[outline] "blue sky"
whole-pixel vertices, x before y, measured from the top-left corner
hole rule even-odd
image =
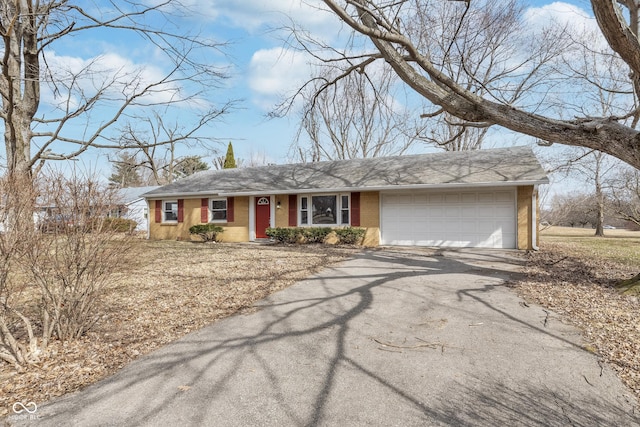
[[[236,62],[238,74],[234,80],[238,83],[232,89],[234,94],[245,99],[244,109],[229,116],[219,128],[223,136],[232,139],[238,157],[249,158],[252,153],[265,153],[271,162],[281,163],[286,161],[288,149],[297,129],[297,117],[268,120],[264,116],[277,100],[277,96],[281,91],[290,90],[297,87],[296,83],[302,82],[307,75],[299,57],[293,58],[284,51],[281,38],[287,34],[269,29],[288,24],[289,16],[303,26],[326,36],[329,31],[339,29],[338,22],[333,16],[304,8],[299,1],[293,0],[267,2],[241,1],[234,2],[233,10],[219,9],[219,19],[213,23],[220,22],[232,23],[227,31],[232,31],[237,40],[230,50]],[[538,0],[528,2],[533,7],[546,6],[546,15],[555,14],[562,20],[575,20],[567,3],[581,7],[590,13],[589,0],[576,0],[562,3]],[[248,25],[243,25],[244,17],[251,17]],[[261,5],[256,11],[251,8],[257,4]],[[307,15],[316,15],[314,20],[309,19]],[[255,15],[262,15],[266,19],[259,19]],[[224,31],[220,37],[225,38]],[[264,13],[270,9],[272,13]]]
[[[242,99],[239,107],[206,131],[224,143],[216,147],[223,155],[227,141],[232,141],[238,158],[264,157],[269,163],[284,163],[290,160],[288,153],[298,125],[296,116],[268,120],[266,115],[279,99],[282,93],[296,88],[308,77],[308,69],[303,56],[286,48],[283,40],[288,34],[280,29],[293,21],[315,34],[329,40],[335,40],[340,33],[340,25],[336,17],[309,7],[298,0],[238,0],[231,2],[224,0],[182,0],[186,4],[191,4],[196,14],[180,18],[177,23],[229,44],[225,49],[226,55],[211,56],[212,63],[229,67],[229,77],[224,87],[211,92],[212,101],[223,101],[227,99]],[[97,57],[108,58],[109,64],[141,67],[151,74],[160,67],[153,59],[153,49],[136,39],[104,31],[93,35],[90,39],[74,37],[56,45],[55,57],[65,63],[86,63]],[[544,8],[541,20],[554,16],[566,22],[578,21],[575,5],[590,13],[589,0],[576,0],[560,2],[538,0],[527,2],[531,7]],[[86,168],[97,170],[105,177],[110,173],[105,154],[91,152],[82,156],[80,163]],[[530,141],[524,137],[509,135],[505,139],[522,143]]]

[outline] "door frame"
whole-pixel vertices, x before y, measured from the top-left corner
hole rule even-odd
[[[275,210],[274,203],[275,199],[273,195],[261,195],[257,196],[249,196],[249,240],[254,241],[257,239],[256,234],[256,203],[258,198],[263,197],[269,197],[270,215],[270,222],[269,226],[274,228],[275,224]]]

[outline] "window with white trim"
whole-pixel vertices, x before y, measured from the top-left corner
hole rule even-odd
[[[217,198],[215,199],[210,199],[210,222],[227,222],[227,198]]]
[[[162,218],[163,222],[167,222],[172,223],[178,221],[178,203],[176,199],[171,201],[163,201],[163,216]]]
[[[341,195],[341,203],[340,207],[341,211],[341,224],[349,224],[350,222],[349,203],[349,196],[347,195]]]
[[[348,194],[323,194],[321,195],[308,195],[300,196],[299,209],[299,225],[325,226],[348,225],[350,220],[350,198]]]
[[[308,197],[304,196],[300,198],[300,224],[303,225],[308,225],[309,223],[308,199]]]

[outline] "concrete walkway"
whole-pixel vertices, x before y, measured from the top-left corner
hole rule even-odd
[[[609,368],[599,365],[597,357],[583,349],[579,333],[555,315],[533,305],[526,305],[502,283],[517,273],[519,266],[514,254],[506,251],[443,251],[389,249],[366,252],[261,301],[255,312],[224,319],[134,362],[114,376],[84,390],[39,407],[33,425],[202,426],[362,426],[369,425],[400,426],[619,426],[640,425],[637,415],[633,416],[635,401]]]

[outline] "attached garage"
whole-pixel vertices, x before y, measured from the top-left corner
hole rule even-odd
[[[517,210],[516,203],[517,191],[514,187],[461,190],[424,190],[408,192],[381,192],[381,245],[401,245],[451,247],[517,248]]]

